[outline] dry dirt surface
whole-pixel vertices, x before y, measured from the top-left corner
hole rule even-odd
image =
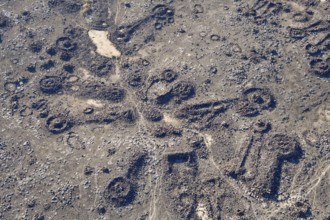
[[[9,220],[190,220],[292,220],[301,219],[330,220],[330,0],[95,0],[0,0],[0,219]]]

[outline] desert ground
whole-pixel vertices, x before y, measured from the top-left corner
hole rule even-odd
[[[0,0],[0,219],[9,220],[216,220],[292,220],[300,219],[330,220],[330,14],[330,2],[326,0],[80,0]]]

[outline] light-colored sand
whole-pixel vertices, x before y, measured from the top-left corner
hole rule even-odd
[[[117,57],[117,58],[121,56],[121,53],[109,39],[107,38],[108,32],[106,31],[90,30],[88,33],[88,34],[90,38],[96,46],[97,48],[96,52],[103,56],[111,58],[113,57]]]
[[[100,108],[104,107],[104,103],[100,102],[102,101],[92,99],[88,99],[87,102],[88,105],[92,105],[92,106]]]
[[[174,126],[177,127],[180,125],[180,122],[174,118],[167,114],[164,114],[164,120],[165,122]]]
[[[211,217],[210,219],[208,213],[207,209],[204,204],[199,203],[197,208],[196,211],[197,216],[202,220],[211,220]]]

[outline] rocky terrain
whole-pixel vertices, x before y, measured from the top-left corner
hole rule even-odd
[[[330,2],[326,0],[185,0],[0,0],[0,199],[0,219],[57,220],[120,220],[164,220],[181,219],[216,220],[225,219],[260,220],[305,219],[330,220]]]

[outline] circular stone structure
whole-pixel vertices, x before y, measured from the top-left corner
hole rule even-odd
[[[66,117],[68,116],[62,115],[56,115],[52,116],[47,119],[46,126],[49,131],[54,134],[58,134],[63,132],[67,130],[72,126],[72,122]]]
[[[274,134],[269,140],[267,144],[267,148],[269,151],[273,151],[277,152],[279,158],[282,159],[288,159],[296,155],[298,152],[300,148],[300,146],[297,140],[294,138],[285,134],[281,133],[276,133],[278,134]]]
[[[173,82],[176,78],[177,80],[178,75],[177,73],[170,69],[168,69],[162,72],[162,77],[165,81],[171,83],[169,82]]]
[[[127,205],[133,201],[134,199],[134,189],[131,183],[126,178],[122,177],[117,177],[110,181],[105,190],[104,195],[105,199],[110,203],[115,205],[116,206],[123,206]]]
[[[266,89],[258,88],[250,88],[246,90],[245,90],[242,95],[237,105],[237,112],[241,115],[247,117],[252,117],[258,115],[261,111],[266,110],[270,110],[274,108],[275,108],[276,103],[274,98],[270,91]]]
[[[56,76],[44,76],[39,82],[40,90],[45,93],[51,94],[59,92],[62,88],[62,79],[60,77]]]

